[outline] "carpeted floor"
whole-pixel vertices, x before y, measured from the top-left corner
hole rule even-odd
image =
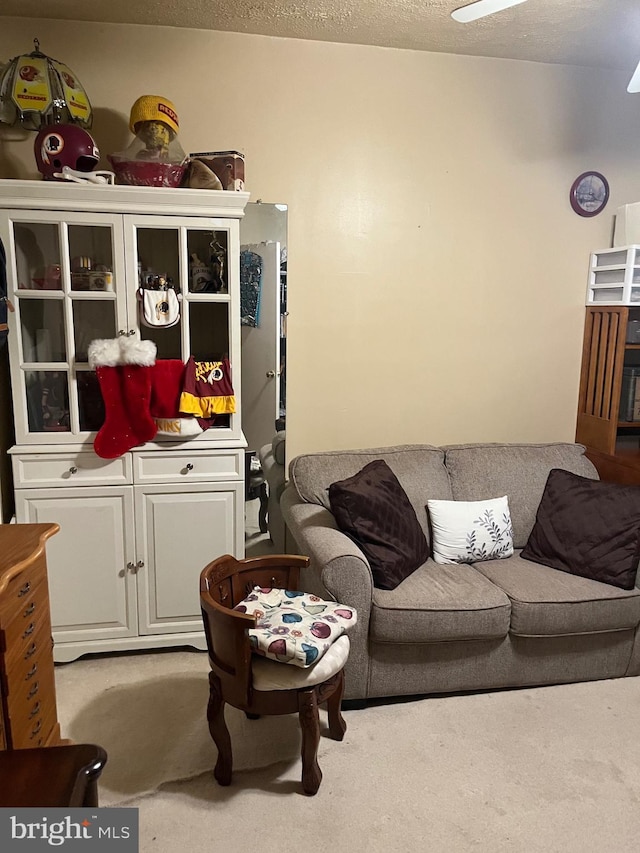
[[[59,714],[65,737],[102,744],[110,757],[100,782],[101,805],[125,804],[140,808],[141,852],[174,853],[188,845],[190,852],[223,850],[228,853],[254,848],[325,850],[376,853],[456,853],[469,850],[491,853],[632,853],[640,843],[640,678],[416,700],[345,712],[348,730],[342,744],[323,737],[318,758],[325,777],[316,798],[308,798],[300,793],[299,731],[296,717],[265,718],[252,722],[233,709],[226,709],[237,771],[231,788],[219,788],[211,773],[217,753],[209,737],[205,714],[208,691],[206,654],[186,650],[85,659],[56,668]]]

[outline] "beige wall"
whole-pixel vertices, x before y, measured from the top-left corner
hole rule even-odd
[[[568,67],[180,29],[44,22],[0,18],[0,60],[29,49],[36,34],[45,52],[68,63],[84,83],[97,110],[94,133],[103,153],[125,147],[129,107],[140,93],[166,94],[178,107],[185,151],[236,148],[246,154],[247,187],[255,198],[289,204],[288,450],[291,455],[310,450],[415,442],[572,440],[574,432],[588,252],[609,245],[615,207],[640,199],[640,98],[625,94],[627,74]],[[587,168],[605,172],[612,187],[607,211],[592,219],[578,217],[569,207],[568,192],[573,179]],[[10,142],[6,131],[0,138],[0,176],[33,177],[32,138]]]

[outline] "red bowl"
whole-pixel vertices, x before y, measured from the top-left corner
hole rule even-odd
[[[164,163],[141,161],[118,160],[108,155],[108,159],[116,176],[116,183],[121,184],[139,186],[166,187],[180,187],[186,168],[186,164]]]

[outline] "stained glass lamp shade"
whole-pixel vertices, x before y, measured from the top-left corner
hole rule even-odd
[[[0,72],[0,122],[10,125],[20,125],[29,130],[38,131],[41,127],[52,124],[76,124],[86,129],[92,126],[92,109],[87,94],[75,74],[64,64],[47,56],[39,50],[39,41],[34,39],[35,50],[31,53],[14,57]]]

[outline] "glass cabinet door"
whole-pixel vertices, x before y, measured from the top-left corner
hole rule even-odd
[[[46,434],[56,433],[56,441],[71,441],[100,427],[105,416],[95,373],[89,369],[87,351],[90,342],[97,338],[113,338],[126,327],[126,300],[117,298],[118,289],[124,287],[125,266],[121,216],[104,214],[10,212],[8,240],[11,249],[8,253],[9,278],[12,283],[17,335],[10,335],[15,405],[17,440],[29,443],[50,442]]]
[[[129,317],[137,312],[140,338],[156,342],[158,359],[179,359],[186,363],[192,355],[198,361],[220,361],[227,358],[232,366],[237,415],[219,416],[211,429],[232,431],[235,436],[240,434],[240,389],[234,385],[240,382],[239,357],[239,335],[234,335],[234,328],[239,328],[238,285],[239,280],[237,222],[228,220],[198,217],[148,216],[131,216],[125,229],[130,257],[135,265],[138,283],[138,294],[134,304],[129,294]],[[145,292],[160,313],[163,309],[162,295],[172,289],[177,299],[179,317],[172,325],[156,325],[157,319],[144,306]],[[234,361],[239,367],[233,371]]]

